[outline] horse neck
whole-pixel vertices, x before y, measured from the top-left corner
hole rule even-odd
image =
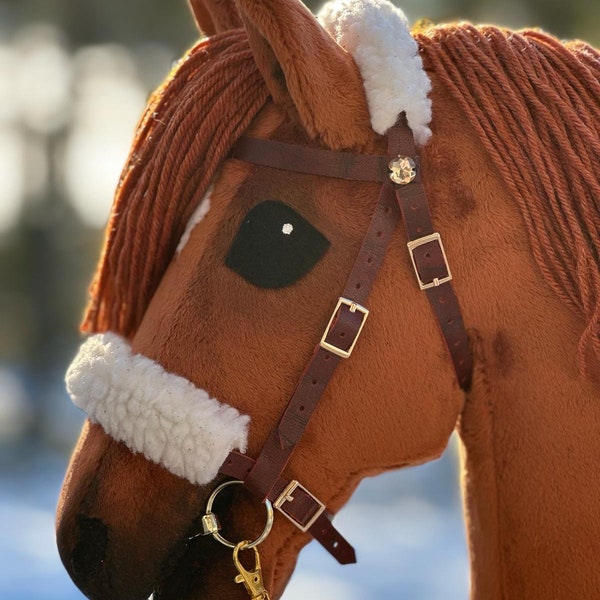
[[[443,173],[431,187],[430,196],[439,198],[435,208],[442,234],[446,236],[455,283],[473,343],[475,366],[472,388],[467,395],[459,426],[462,448],[464,495],[472,568],[472,599],[483,600],[594,597],[600,587],[600,577],[594,561],[600,550],[597,526],[588,517],[599,513],[600,474],[594,462],[600,455],[598,386],[578,374],[577,347],[585,322],[568,308],[545,283],[534,260],[520,210],[478,144],[470,125],[451,108],[439,121],[440,143],[428,150],[432,176]]]

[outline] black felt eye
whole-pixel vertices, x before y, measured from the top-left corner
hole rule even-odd
[[[226,265],[253,284],[265,288],[280,288],[293,284],[312,269],[329,247],[329,241],[305,219],[293,209],[279,201],[269,200],[256,205],[248,212],[243,221],[226,258]]]

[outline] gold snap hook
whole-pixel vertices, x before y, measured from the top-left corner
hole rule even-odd
[[[242,565],[239,559],[239,551],[250,548],[250,542],[246,541],[242,541],[235,546],[233,554],[233,561],[238,574],[235,578],[235,583],[243,583],[248,593],[252,600],[270,600],[269,596],[264,586],[263,582],[261,566],[259,553],[257,548],[253,547],[255,558],[255,564],[254,569],[248,570]]]

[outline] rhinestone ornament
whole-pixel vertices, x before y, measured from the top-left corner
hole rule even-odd
[[[412,182],[416,176],[416,169],[417,167],[415,161],[411,158],[407,156],[398,156],[397,158],[391,161],[388,165],[390,171],[389,174],[390,179],[396,184],[405,185]]]

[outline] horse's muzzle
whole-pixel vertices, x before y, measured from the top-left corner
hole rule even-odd
[[[101,519],[78,514],[73,522],[68,524],[61,522],[57,530],[57,544],[62,561],[73,581],[82,592],[89,598],[95,600],[146,600],[150,594],[141,589],[137,580],[132,587],[127,577],[119,576],[119,570],[115,571],[114,566],[114,561],[109,558],[111,532]]]

